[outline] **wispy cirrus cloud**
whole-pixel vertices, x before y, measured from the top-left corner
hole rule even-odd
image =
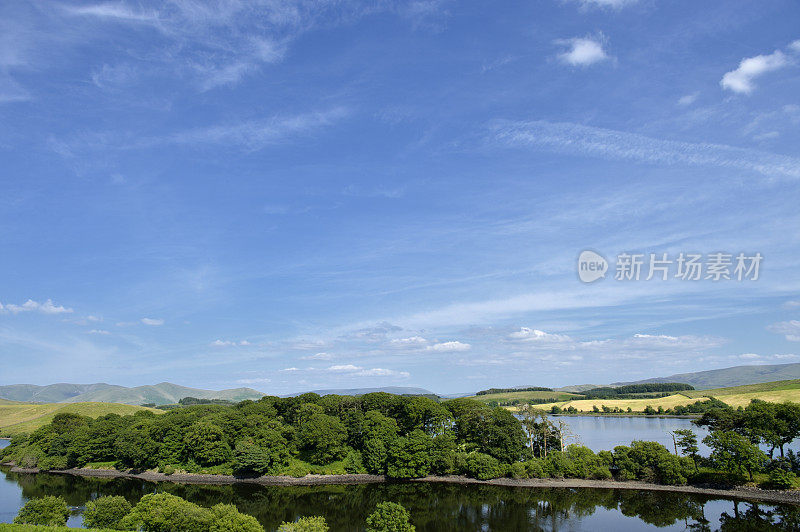
[[[166,322],[162,319],[158,319],[154,318],[144,317],[145,318],[141,318],[140,322],[145,325],[152,326],[160,326],[164,324]]]
[[[800,320],[788,320],[790,321],[779,322],[768,326],[767,329],[771,332],[784,335],[786,340],[796,342],[800,342]]]
[[[647,163],[682,164],[697,166],[711,166],[752,171],[771,178],[800,178],[800,159],[761,151],[711,143],[694,143],[660,139],[623,131],[589,126],[566,122],[553,122],[541,120],[524,121],[497,120],[488,125],[491,132],[490,142],[508,147],[541,149],[560,153],[575,154],[619,160],[629,160]]]
[[[255,150],[297,136],[311,133],[317,130],[334,124],[348,115],[348,110],[342,106],[324,111],[305,113],[292,116],[276,117],[263,121],[248,121],[236,124],[226,125],[220,125],[183,131],[175,134],[165,140],[178,144],[193,145],[212,144],[233,145]]]

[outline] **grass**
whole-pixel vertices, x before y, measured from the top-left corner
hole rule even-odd
[[[157,414],[163,413],[163,411],[138,406],[114,403],[44,403],[40,404],[28,403],[0,403],[0,435],[5,437],[32,432],[38,428],[51,422],[54,416],[59,413],[74,413],[94,418],[111,413],[122,415],[130,415],[142,410],[149,410]]]
[[[520,391],[516,392],[508,392],[475,396],[469,398],[474,399],[486,403],[491,401],[504,402],[515,400],[525,401],[533,399],[556,399],[559,401],[566,401],[580,396],[574,393],[551,391]]]

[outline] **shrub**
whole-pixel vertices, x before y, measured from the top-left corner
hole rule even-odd
[[[126,517],[120,523],[124,530],[141,530],[149,532],[196,532],[200,530],[210,530],[213,518],[211,512],[179,497],[165,493],[146,494]]]
[[[366,532],[415,532],[415,527],[409,522],[410,514],[402,505],[391,502],[383,502],[378,504],[375,512],[368,516],[366,522]]]
[[[208,532],[228,532],[232,531],[241,532],[262,532],[265,530],[254,517],[246,514],[240,513],[234,505],[226,504],[217,504],[211,508],[212,521]]]
[[[316,516],[314,517],[304,517],[294,522],[284,522],[278,527],[278,532],[328,532],[329,528],[323,516]]]
[[[527,478],[527,471],[524,463],[516,462],[510,466],[510,474],[512,478],[517,479]]]
[[[500,477],[502,473],[499,461],[495,458],[489,455],[477,452],[468,453],[464,458],[463,469],[461,472],[467,476],[481,480],[487,480]]]
[[[68,469],[68,461],[67,457],[63,456],[45,456],[40,459],[37,464],[40,469],[47,470],[61,470]]]
[[[762,486],[769,489],[786,490],[793,489],[797,481],[797,476],[793,473],[777,467],[770,472],[768,481],[764,482]]]
[[[14,520],[14,524],[23,524],[53,526],[64,526],[69,515],[69,511],[65,501],[61,497],[49,496],[39,498],[31,499],[22,507]]]
[[[302,462],[298,460],[293,460],[290,464],[283,469],[283,474],[289,476],[296,478],[300,478],[308,475],[310,471],[307,465]]]
[[[175,473],[175,467],[174,467],[170,465],[166,465],[162,467],[159,467],[159,469],[163,474],[167,475],[171,475]]]
[[[123,496],[104,496],[92,501],[87,502],[85,510],[83,514],[83,525],[87,528],[100,528],[119,529],[122,519],[129,514],[132,508],[129,502]]]
[[[526,472],[526,476],[529,478],[545,478],[545,473],[542,466],[542,460],[535,458],[527,460],[524,464]]]
[[[607,466],[598,465],[591,470],[589,477],[596,480],[607,480],[613,478],[611,473]]]
[[[366,469],[363,463],[362,457],[361,453],[355,450],[350,450],[346,456],[343,462],[343,466],[346,472],[351,474],[355,474],[366,473]]]

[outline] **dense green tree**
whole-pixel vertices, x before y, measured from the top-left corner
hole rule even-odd
[[[711,433],[702,441],[712,449],[710,459],[719,467],[727,471],[742,474],[746,470],[752,482],[754,473],[763,469],[768,459],[766,455],[754,444],[745,437],[735,432],[718,430]]]
[[[699,457],[699,450],[697,437],[694,432],[688,429],[680,429],[673,431],[676,445],[685,456],[689,456],[693,461],[696,472],[698,469],[697,461]]]
[[[128,501],[122,496],[104,496],[96,499],[97,500],[87,502],[83,514],[83,525],[87,528],[102,528],[120,530],[122,520],[130,513],[132,507]]]
[[[184,440],[188,454],[193,459],[199,464],[208,466],[213,465],[220,464],[230,459],[232,454],[230,447],[225,440],[225,433],[219,426],[205,421],[198,421],[191,426],[185,435]]]
[[[193,532],[209,530],[213,519],[210,511],[176,496],[166,493],[146,494],[120,523],[125,530],[142,530],[148,532]]]
[[[387,460],[387,475],[394,478],[420,478],[429,475],[431,464],[432,439],[422,430],[417,429],[405,436],[396,439],[389,449]]]
[[[23,524],[53,526],[64,526],[69,516],[69,510],[65,501],[60,497],[48,496],[28,500],[21,509],[13,522],[16,524]]]
[[[346,446],[347,432],[342,422],[332,416],[319,412],[310,414],[308,418],[302,422],[298,431],[298,439],[302,449],[307,450],[310,462],[324,464],[339,460],[346,455]]]
[[[415,532],[415,527],[410,522],[410,514],[401,504],[386,501],[378,504],[375,511],[367,517],[366,524],[366,532]]]

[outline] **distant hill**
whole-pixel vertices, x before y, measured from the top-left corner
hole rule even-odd
[[[576,385],[562,387],[558,388],[554,388],[554,391],[564,392],[571,393],[580,393],[596,388],[601,387],[604,385],[586,384]]]
[[[103,383],[89,384],[80,384],[58,383],[53,385],[41,386],[26,384],[20,384],[0,386],[0,397],[11,401],[28,402],[39,402],[46,403],[61,402],[72,397],[110,387],[111,385]]]
[[[748,365],[690,373],[677,374],[665,377],[654,378],[626,383],[614,383],[614,385],[665,382],[678,382],[690,384],[699,390],[737,386],[795,379],[800,379],[800,363],[790,363],[775,365]]]
[[[383,392],[398,395],[437,395],[432,392],[425,389],[413,387],[380,387],[376,388],[337,389],[328,389],[314,390],[302,393],[315,393],[321,395],[349,395],[354,396],[363,395],[368,393]],[[289,395],[292,396],[302,395],[301,393],[298,393]]]
[[[241,388],[216,391],[191,388],[165,382],[159,384],[128,388],[127,387],[102,383],[84,385],[63,383],[44,386],[29,385],[25,384],[19,385],[0,386],[0,398],[20,402],[64,403],[97,402],[119,403],[134,405],[153,403],[158,405],[175,403],[185,397],[195,397],[201,399],[224,399],[232,401],[239,401],[247,399],[257,399],[266,395],[250,388]]]

